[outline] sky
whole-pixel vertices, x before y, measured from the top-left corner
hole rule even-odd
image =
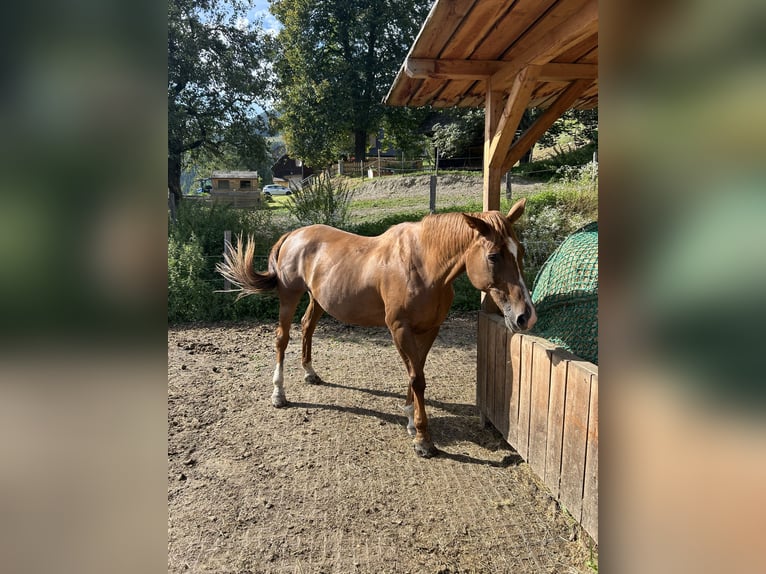
[[[269,4],[268,0],[254,0],[252,6],[248,12],[248,17],[251,22],[262,17],[263,21],[263,27],[268,32],[275,35],[281,27],[279,23],[275,17],[269,13]]]

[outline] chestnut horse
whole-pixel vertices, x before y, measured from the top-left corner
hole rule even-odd
[[[454,294],[452,282],[465,271],[474,287],[489,295],[504,315],[506,325],[513,333],[532,327],[536,320],[536,313],[522,275],[523,248],[511,226],[524,212],[525,198],[515,203],[506,216],[496,211],[471,214],[451,213],[426,216],[421,222],[397,224],[378,237],[363,237],[323,225],[311,225],[283,234],[270,251],[267,274],[256,272],[253,267],[254,245],[252,238],[244,245],[240,237],[235,248],[229,245],[217,271],[238,287],[240,297],[250,294],[277,291],[280,303],[279,324],[276,335],[276,368],[274,372],[272,402],[275,407],[286,406],[283,375],[283,362],[292,320],[301,296],[308,291],[309,303],[302,321],[302,364],[307,382],[316,384],[322,382],[312,367],[312,337],[318,320],[325,311],[342,322],[365,326],[387,326],[409,375],[409,385],[404,409],[408,416],[408,432],[414,436],[414,447],[419,456],[430,457],[437,453],[430,436],[424,401],[426,357],[450,308]]]

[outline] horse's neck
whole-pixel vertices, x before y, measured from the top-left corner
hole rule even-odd
[[[422,239],[422,244],[427,254],[427,265],[429,274],[434,281],[449,284],[465,271],[465,253],[473,241],[474,232],[465,222],[460,214],[445,214],[432,217],[423,222]]]

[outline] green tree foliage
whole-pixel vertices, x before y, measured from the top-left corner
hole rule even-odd
[[[432,146],[438,150],[439,157],[453,157],[457,154],[461,153],[476,139],[482,135],[484,124],[484,110],[480,108],[458,108],[448,112],[433,125],[433,134],[431,140]]]
[[[203,148],[184,154],[182,168],[183,168],[182,185],[191,179],[196,181],[210,176],[211,172],[215,170],[235,170],[258,171],[262,184],[271,182],[270,169],[276,160],[271,153],[271,144],[265,136],[263,117],[256,117],[236,124],[227,130],[221,141],[214,146]],[[189,174],[194,174],[190,179]]]
[[[254,106],[269,96],[272,43],[269,36],[263,33],[259,27],[243,19],[247,3],[236,0],[170,0],[168,4],[168,187],[177,199],[181,197],[180,178],[184,154],[222,154],[231,149],[243,149],[254,158],[266,154]]]
[[[420,157],[430,144],[427,135],[426,125],[433,112],[430,108],[391,107],[386,110],[381,123],[384,135],[383,143],[384,147],[390,147],[398,150],[409,157]]]
[[[578,148],[591,143],[598,143],[598,108],[587,110],[577,110],[571,109],[565,112],[540,138],[539,145],[549,148]],[[528,116],[529,124],[543,112],[540,110],[533,110]]]
[[[352,151],[356,158],[364,157],[368,144],[367,135],[378,130],[383,111],[382,100],[390,86],[430,6],[430,2],[421,0],[273,0],[270,10],[283,25],[277,39],[281,49],[275,68],[278,78],[281,124],[289,152],[316,167],[326,166],[344,152]]]

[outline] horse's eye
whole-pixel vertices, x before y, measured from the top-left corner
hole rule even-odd
[[[492,252],[494,253],[489,253],[487,257],[490,262],[493,263],[498,263],[501,259],[501,254],[498,252]]]

